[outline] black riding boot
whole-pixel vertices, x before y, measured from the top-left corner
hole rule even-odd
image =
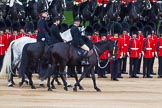
[[[82,58],[83,56],[83,58],[81,62],[81,65],[89,65],[89,62],[87,57],[88,51],[85,51],[83,54]]]

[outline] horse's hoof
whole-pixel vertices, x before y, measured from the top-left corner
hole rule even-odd
[[[52,89],[56,89],[56,87],[54,86],[52,86]]]
[[[23,82],[19,82],[19,83],[20,88],[23,84]]]
[[[68,87],[64,87],[64,90],[67,91],[68,91]]]
[[[30,83],[26,80],[25,79],[25,83],[28,85]]]
[[[35,86],[31,86],[32,89],[36,89],[36,87]]]
[[[97,93],[98,92],[100,92],[102,91],[98,88],[96,88]]]
[[[45,88],[45,85],[44,84],[40,84],[40,87]]]
[[[77,88],[73,88],[73,91],[76,92],[77,92]]]
[[[8,87],[13,87],[13,84],[9,84]]]
[[[61,82],[58,82],[57,85],[62,85]]]
[[[83,90],[85,89],[81,86],[79,86],[79,90]]]
[[[68,87],[73,87],[71,84],[69,85],[66,86]]]
[[[53,91],[52,88],[48,88],[48,91]]]

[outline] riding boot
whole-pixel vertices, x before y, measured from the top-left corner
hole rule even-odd
[[[88,51],[84,51],[84,52],[82,56],[83,58],[81,62],[81,65],[89,65],[88,58],[87,57]]]

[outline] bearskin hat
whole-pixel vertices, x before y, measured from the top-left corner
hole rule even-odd
[[[122,30],[125,31],[129,32],[129,26],[128,22],[123,22],[121,23],[122,27]]]
[[[85,35],[89,36],[90,34],[92,36],[94,32],[93,27],[91,26],[87,26],[85,29]]]
[[[102,38],[102,36],[107,36],[108,32],[107,29],[105,29],[104,27],[100,29],[99,34]]]
[[[6,26],[3,20],[0,20],[0,31],[4,31],[6,27]]]
[[[143,30],[143,26],[142,22],[138,22],[134,25],[138,28],[138,31],[142,31]]]
[[[146,25],[143,29],[143,35],[146,37],[151,34],[152,34],[152,27],[150,25]]]
[[[122,27],[120,23],[116,22],[111,25],[111,30],[110,31],[112,35],[117,34],[119,34],[119,36],[122,32]]]
[[[131,26],[130,31],[130,36],[132,36],[134,34],[138,35],[138,28],[135,26]]]
[[[12,25],[12,31],[19,31],[20,29],[20,23],[16,21],[17,22],[13,22]]]
[[[11,26],[12,24],[10,19],[6,19],[5,21],[6,29],[11,29]]]
[[[162,35],[161,36],[162,32],[162,26],[160,26],[158,30],[158,34],[160,38]]]
[[[94,32],[99,31],[100,31],[101,27],[102,26],[98,23],[95,23],[93,26]]]
[[[152,27],[152,30],[156,31],[156,26],[154,22],[151,21],[146,24],[149,25]]]
[[[26,24],[26,23],[27,22],[23,21],[18,22],[20,23],[20,29],[24,29],[24,28]]]
[[[30,21],[26,22],[26,23],[24,27],[26,34],[28,32],[32,32],[33,34],[34,30],[34,26],[33,22]]]

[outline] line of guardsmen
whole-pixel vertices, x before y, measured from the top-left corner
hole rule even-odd
[[[98,23],[97,23],[92,26],[87,26],[85,30],[85,33],[88,37],[93,43],[108,40],[117,41],[118,52],[118,55],[116,60],[111,60],[108,65],[104,68],[100,68],[106,65],[110,54],[108,50],[103,53],[100,57],[101,61],[100,66],[96,65],[95,69],[97,74],[99,78],[107,78],[106,73],[111,73],[111,80],[115,80],[115,81],[119,80],[116,78],[123,78],[121,74],[128,74],[126,73],[127,63],[128,56],[130,60],[129,65],[129,77],[132,78],[138,78],[140,77],[136,75],[140,73],[141,63],[142,57],[143,59],[143,78],[152,78],[151,74],[154,75],[153,69],[154,61],[155,57],[158,57],[158,78],[162,78],[162,26],[160,26],[158,31],[159,39],[158,37],[155,33],[156,27],[154,23],[153,22],[149,22],[148,24],[144,26],[141,22],[138,22],[134,25],[130,27],[130,26],[127,22],[123,22],[120,24],[121,23],[116,23],[112,24],[111,28],[111,33],[109,33],[107,29],[103,27]]]
[[[2,65],[3,58],[7,49],[9,46],[10,42],[19,38],[26,36],[33,38],[35,38],[36,40],[37,34],[37,30],[36,28],[37,24],[30,21],[25,21],[27,22],[22,21],[18,22],[14,22],[12,23],[9,19],[3,20],[1,18],[0,23],[0,67],[1,69]]]

